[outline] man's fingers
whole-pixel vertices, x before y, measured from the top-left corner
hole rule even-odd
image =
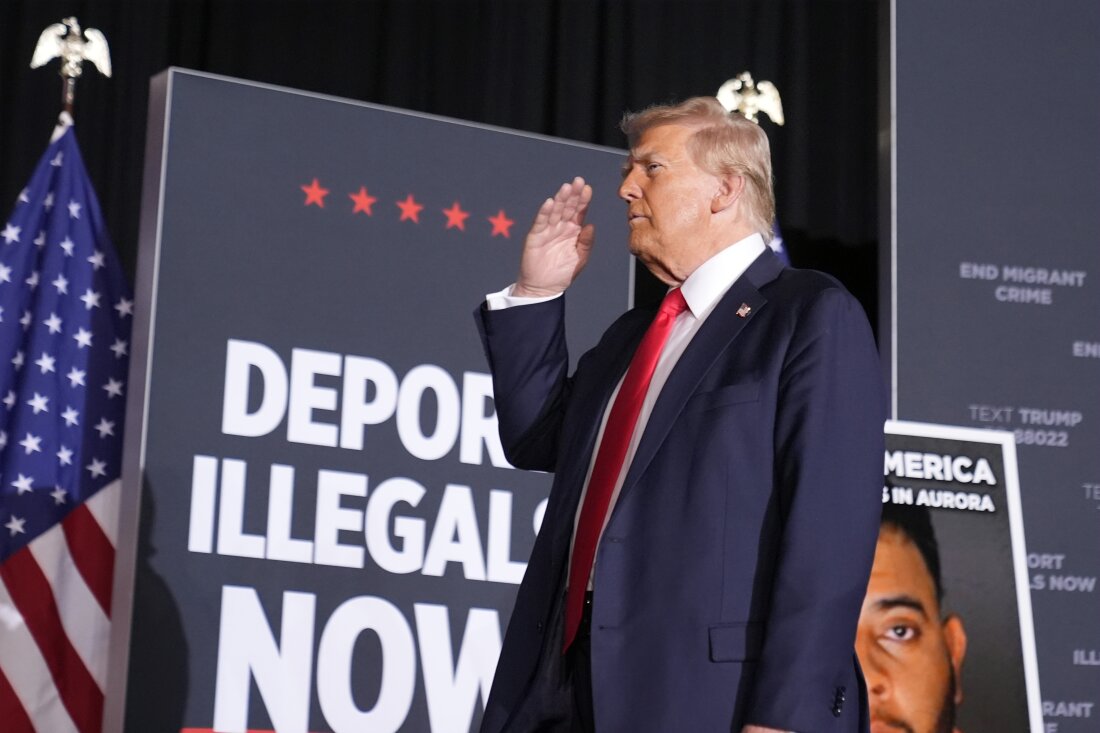
[[[574,216],[575,220],[579,223],[583,223],[585,217],[590,203],[592,199],[592,188],[588,185],[584,185],[578,197],[578,206]]]
[[[572,191],[572,185],[564,182],[552,200],[553,204],[549,213],[548,222],[548,226],[553,226],[560,222],[563,218],[563,209],[571,195]]]
[[[584,183],[584,178],[576,177],[569,185],[568,193],[563,202],[561,221],[573,223],[583,223],[585,212],[592,196],[591,187]]]
[[[551,294],[563,291],[571,284],[588,260],[594,237],[594,226],[584,224],[585,213],[592,196],[591,187],[584,183],[583,178],[577,177],[570,181],[562,184],[552,197],[545,200],[539,208],[525,241],[515,293]]]
[[[532,224],[531,231],[538,231],[544,229],[548,224],[549,216],[553,203],[553,198],[547,198],[540,207]]]
[[[582,224],[592,196],[592,187],[584,183],[584,179],[578,176],[571,181],[562,184],[552,197],[545,200],[540,207],[531,228],[531,234],[545,234],[553,236],[552,231],[562,224]]]
[[[573,221],[579,206],[579,197],[577,196],[571,191],[570,196],[563,202],[561,214],[561,220],[567,222]]]

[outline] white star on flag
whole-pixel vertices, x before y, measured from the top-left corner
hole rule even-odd
[[[97,270],[105,266],[104,255],[101,251],[96,251],[93,255],[87,258],[87,261],[93,265],[93,268]]]
[[[72,257],[74,253],[75,243],[67,236],[61,243],[60,241],[60,246],[64,251],[66,257]]]
[[[79,412],[69,405],[66,410],[62,414],[62,416],[65,421],[67,426],[73,426],[78,425],[79,419]]]
[[[43,201],[43,206],[46,211],[50,211],[53,207],[54,199],[53,192],[48,192]]]
[[[12,515],[8,523],[4,525],[10,532],[10,536],[14,536],[19,533],[25,533],[24,525],[26,520]]]
[[[69,281],[63,275],[59,274],[57,278],[51,283],[57,290],[58,294],[68,294],[67,286]]]
[[[43,352],[42,356],[34,363],[39,366],[42,374],[56,371],[55,366],[56,359],[47,353]]]
[[[29,203],[29,199],[27,189],[23,188],[20,192],[18,197],[18,201],[22,203]]]
[[[10,410],[14,405],[17,399],[16,393],[12,390],[9,391],[3,400],[4,405]]]
[[[24,355],[22,351],[17,351],[11,362],[17,370],[23,366],[24,362]]]
[[[77,342],[79,348],[90,347],[92,344],[92,332],[80,327],[77,333],[73,337]]]
[[[48,412],[47,403],[48,405],[49,398],[35,392],[33,398],[25,403],[32,407],[34,414],[38,414],[41,412]]]
[[[26,456],[34,452],[41,452],[41,436],[35,436],[28,432],[26,437],[18,444],[24,447]]]
[[[15,487],[18,491],[19,495],[32,491],[33,487],[33,476],[25,476],[20,472],[17,479],[11,482],[11,486]]]
[[[25,283],[33,290],[36,288],[39,281],[39,273],[35,270],[31,275],[26,278]]]
[[[74,200],[71,200],[68,205],[69,214],[71,218],[76,219],[80,219],[80,211],[82,207],[79,203]]]
[[[56,454],[56,456],[59,460],[60,465],[72,465],[73,452],[72,450],[62,445],[60,449]]]
[[[9,222],[3,231],[0,235],[4,238],[6,244],[10,245],[15,242],[19,242],[20,240],[21,227],[15,226]]]
[[[65,498],[68,492],[59,486],[55,486],[55,490],[49,494],[53,497],[55,504],[59,505],[64,504],[66,500]]]
[[[62,320],[58,317],[56,313],[51,313],[49,318],[42,322],[48,329],[51,334],[61,333],[61,328]]]
[[[121,358],[127,354],[127,343],[121,339],[116,339],[114,344],[109,348],[114,353],[116,358]]]
[[[46,235],[45,231],[40,231],[37,237],[32,242],[38,247],[43,247],[46,242]]]
[[[87,466],[86,467],[92,477],[101,477],[106,475],[106,464],[105,462],[93,457],[92,463]]]
[[[89,310],[94,307],[100,307],[100,294],[94,291],[89,288],[80,299],[80,300],[84,302],[86,309]]]
[[[113,307],[118,311],[120,319],[128,316],[132,316],[133,312],[133,301],[123,298]]]
[[[11,282],[11,276],[12,270],[10,267],[0,264],[0,282]]]
[[[103,389],[108,393],[108,397],[111,398],[122,395],[122,389],[123,383],[112,378],[113,379],[109,379],[108,383],[103,385]]]
[[[31,311],[27,310],[20,319],[19,321],[24,330],[28,330],[32,322],[33,318]]]
[[[101,418],[100,422],[96,425],[94,429],[99,432],[99,437],[103,438],[109,435],[114,435],[114,423],[103,418]]]
[[[64,156],[63,155],[63,151],[59,151],[55,157],[50,161],[50,165],[54,167],[61,167],[63,163]]]
[[[73,367],[66,376],[70,381],[70,386],[75,388],[77,386],[85,386],[85,380],[86,372]]]

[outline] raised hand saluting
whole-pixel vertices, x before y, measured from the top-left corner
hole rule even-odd
[[[567,289],[587,263],[594,239],[594,225],[583,223],[592,197],[592,188],[577,176],[571,183],[564,183],[554,196],[546,200],[540,208],[525,241],[519,273],[511,295],[522,297],[543,297],[556,295]]]

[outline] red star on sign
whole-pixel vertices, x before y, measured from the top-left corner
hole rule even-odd
[[[465,221],[470,215],[470,213],[462,210],[458,202],[456,200],[449,209],[442,210],[447,219],[446,229],[456,228],[461,231],[465,231]]]
[[[305,192],[306,196],[304,205],[308,205],[315,204],[319,207],[324,208],[324,198],[330,191],[320,186],[317,178],[314,178],[311,184],[299,186]]]
[[[349,198],[353,200],[354,204],[353,213],[363,212],[370,216],[372,215],[372,206],[377,201],[376,197],[370,196],[365,187],[361,187],[358,193],[349,194]]]
[[[514,221],[506,217],[505,212],[501,209],[495,216],[486,218],[492,225],[492,229],[491,236],[503,235],[506,238],[510,238],[510,228],[514,223]]]
[[[396,204],[401,210],[400,221],[411,220],[416,223],[419,223],[419,212],[423,209],[423,205],[416,202],[412,194],[409,194],[405,200],[396,202]]]

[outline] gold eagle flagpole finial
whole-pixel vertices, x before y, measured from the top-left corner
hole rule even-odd
[[[82,74],[82,67],[85,60],[92,62],[104,76],[111,77],[111,63],[108,45],[103,33],[93,27],[82,31],[76,17],[69,17],[46,28],[40,36],[30,63],[32,69],[41,67],[57,56],[61,58],[60,74],[63,79],[62,99],[65,111],[71,115],[74,101],[76,81]]]
[[[768,81],[755,82],[749,72],[745,71],[724,83],[715,96],[728,112],[737,111],[749,120],[758,123],[757,114],[764,113],[776,124],[781,126],[785,123],[779,93],[775,85]]]

